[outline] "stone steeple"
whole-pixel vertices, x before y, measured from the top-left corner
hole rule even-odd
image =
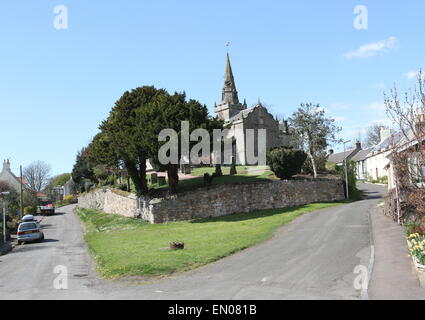
[[[222,92],[222,104],[228,103],[233,104],[239,104],[238,94],[235,83],[232,70],[230,61],[229,54],[227,54],[226,66],[224,78],[224,84]]]
[[[227,54],[225,71],[224,78],[224,85],[222,91],[222,95],[221,104],[215,107],[215,112],[221,120],[227,121],[238,113],[246,108],[246,104],[241,104],[239,101],[238,95],[230,61],[229,54]]]

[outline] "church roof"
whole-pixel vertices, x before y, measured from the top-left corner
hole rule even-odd
[[[268,110],[260,103],[258,103],[252,107],[241,111],[237,114],[229,119],[229,121],[233,121],[240,120],[244,118],[247,118],[249,115],[251,113],[257,109],[260,108],[262,108]]]
[[[244,118],[248,117],[248,115],[254,111],[254,107],[247,109],[241,111],[237,114],[229,119],[229,121],[233,121],[240,120]]]

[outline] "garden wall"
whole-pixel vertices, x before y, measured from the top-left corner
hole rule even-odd
[[[120,214],[124,216],[131,217],[138,217],[140,213],[139,214],[138,207],[138,203],[137,199],[135,195],[130,195],[127,197],[117,194],[107,189],[97,189],[97,190],[87,193],[83,195],[78,198],[78,206],[82,208],[88,208],[100,210],[108,213],[115,214]]]
[[[139,217],[153,223],[160,223],[171,221],[189,220],[196,218],[214,217],[257,210],[289,207],[302,205],[317,202],[329,202],[343,200],[344,196],[343,183],[338,180],[293,180],[289,181],[278,181],[237,184],[227,184],[215,185],[161,198],[142,197],[138,201],[135,196],[123,197],[109,191],[97,190],[79,197],[79,206],[85,208],[92,208],[111,213],[121,214],[130,217]]]

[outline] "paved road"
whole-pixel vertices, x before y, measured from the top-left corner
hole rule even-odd
[[[45,230],[46,242],[38,244],[28,244],[15,248],[13,252],[0,258],[0,299],[35,299],[39,298],[58,299],[255,299],[358,299],[360,294],[353,286],[353,281],[356,276],[353,272],[354,268],[359,265],[368,266],[370,261],[370,231],[369,210],[377,204],[386,188],[370,185],[362,185],[368,196],[366,200],[338,207],[323,210],[305,215],[279,230],[273,238],[267,242],[188,273],[154,283],[141,285],[130,282],[107,281],[98,278],[92,264],[86,249],[79,220],[72,212],[73,206],[65,207],[60,215],[43,218],[42,225]],[[53,287],[54,280],[58,275],[53,272],[56,265],[65,265],[68,269],[68,290],[58,290]]]

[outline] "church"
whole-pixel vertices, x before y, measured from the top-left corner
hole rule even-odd
[[[268,111],[266,107],[262,105],[260,101],[249,109],[245,100],[242,104],[239,99],[228,53],[226,63],[224,78],[224,85],[222,90],[221,101],[220,105],[215,105],[214,111],[218,118],[224,121],[224,126],[230,129],[230,134],[234,137],[233,154],[236,164],[243,165],[248,165],[247,161],[246,150],[247,142],[246,129],[255,129],[254,138],[254,154],[257,155],[258,129],[266,129],[266,150],[277,147],[297,147],[296,140],[290,130],[287,121],[282,121],[280,124]]]

